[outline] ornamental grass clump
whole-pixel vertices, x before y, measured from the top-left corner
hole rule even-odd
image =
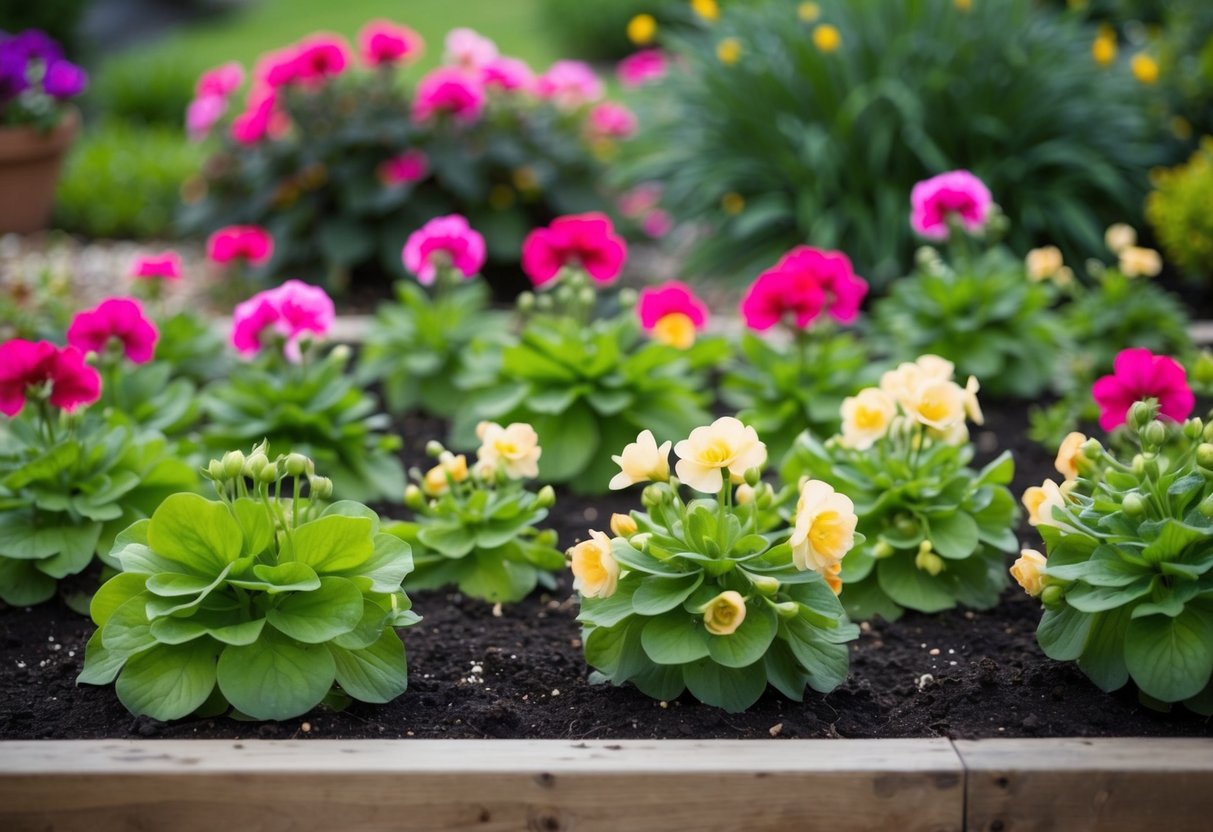
[[[380,704],[398,697],[408,685],[404,646],[394,629],[419,621],[400,583],[413,567],[409,544],[380,530],[379,517],[364,505],[349,501],[329,502],[334,483],[316,474],[313,461],[296,452],[269,459],[264,442],[247,455],[234,450],[211,462],[204,471],[215,487],[215,501],[187,492],[169,496],[149,518],[131,525],[117,538],[110,556],[122,571],[103,585],[93,598],[89,612],[98,628],[88,642],[80,682],[101,685],[114,682],[118,698],[132,713],[162,720],[226,713],[263,721],[298,717],[322,703],[339,708],[353,699]]]
[[[542,451],[538,436],[530,425],[516,423],[505,426],[485,421],[476,430],[481,442],[475,463],[469,466],[465,454],[454,455],[435,441],[427,450],[438,462],[424,473],[416,469],[410,473],[415,482],[406,489],[405,502],[415,513],[414,521],[394,524],[386,530],[411,543],[416,569],[409,585],[418,590],[453,585],[467,595],[495,603],[519,601],[540,584],[549,589],[556,588],[552,573],[564,569],[564,555],[555,548],[556,532],[534,528],[545,519],[556,498],[550,485],[532,493],[524,483],[538,475]]]
[[[852,547],[863,543],[851,501],[822,481],[807,481],[800,487],[797,507],[787,521],[779,515],[771,486],[760,481],[768,452],[755,431],[732,417],[696,428],[673,447],[678,460],[671,477],[669,461],[670,441],[658,445],[651,431],[643,431],[614,458],[619,467],[611,488],[649,482],[642,495],[644,510],[611,518],[611,536],[596,530],[569,551],[575,589],[579,592],[586,662],[595,670],[590,681],[633,684],[650,697],[669,701],[688,689],[700,701],[735,713],[750,707],[770,685],[793,701],[802,701],[807,687],[828,693],[844,681],[848,672],[848,643],[859,635],[838,601],[840,563]]]
[[[809,477],[827,482],[853,500],[865,542],[856,546],[842,562],[843,604],[851,618],[868,619],[877,614],[894,621],[907,609],[930,613],[962,605],[979,610],[994,607],[1006,582],[1002,554],[1017,549],[1014,527],[1017,509],[1008,488],[1015,467],[1007,451],[978,471],[968,466],[974,455],[966,421],[981,424],[984,418],[977,400],[978,384],[971,376],[964,388],[953,381],[954,365],[938,356],[925,355],[884,374],[878,387],[867,388],[842,403],[842,433],[824,442],[806,432],[798,438],[781,471],[785,481],[795,483]]]

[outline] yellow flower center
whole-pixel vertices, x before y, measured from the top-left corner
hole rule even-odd
[[[836,553],[845,548],[846,544],[846,528],[841,516],[837,511],[827,510],[821,512],[814,520],[808,536],[814,550],[824,554]]]
[[[857,428],[867,431],[880,429],[884,425],[885,419],[885,413],[879,409],[860,406],[856,408],[854,415],[854,422]]]
[[[732,624],[737,617],[739,609],[726,599],[720,599],[714,604],[711,617],[718,626],[727,627]]]
[[[593,586],[599,585],[603,583],[608,579],[608,575],[607,571],[603,565],[602,559],[595,554],[584,556],[580,565],[583,578],[586,583]]]
[[[501,456],[509,457],[517,454],[519,449],[516,443],[506,438],[499,438],[494,441],[494,448]]]
[[[729,443],[724,438],[716,438],[709,443],[700,454],[700,460],[703,465],[710,467],[725,467],[732,460],[733,450]]]
[[[932,422],[937,422],[942,421],[948,417],[950,409],[948,400],[939,396],[925,395],[917,405],[917,412],[926,420]]]
[[[655,323],[651,332],[653,339],[679,349],[687,349],[694,344],[696,332],[695,325],[689,316],[683,313],[674,312],[663,316]]]

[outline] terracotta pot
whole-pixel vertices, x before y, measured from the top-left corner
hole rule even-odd
[[[80,129],[80,112],[74,107],[69,109],[58,125],[46,134],[29,126],[0,128],[0,233],[28,233],[45,229],[51,217],[59,174],[66,151]]]

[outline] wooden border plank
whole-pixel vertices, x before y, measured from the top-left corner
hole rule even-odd
[[[171,829],[175,832],[281,830],[489,830],[676,832],[680,830],[845,832],[878,829],[960,832],[963,819],[963,768],[948,740],[688,741],[569,742],[565,741],[53,741],[0,743],[0,830],[66,830]]]
[[[1205,832],[1213,827],[1213,738],[1186,738],[1080,739],[1017,739],[956,741],[954,745],[966,768],[966,828],[972,832],[1088,832],[1138,832],[1155,829],[1167,832]]]

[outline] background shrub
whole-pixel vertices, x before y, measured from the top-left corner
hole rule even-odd
[[[686,4],[677,0],[579,0],[541,0],[544,27],[564,53],[587,59],[619,59],[637,48],[627,39],[626,26],[633,16],[643,13],[653,15],[661,24],[678,15]]]
[[[1150,194],[1147,203],[1147,217],[1167,255],[1178,267],[1193,277],[1208,277],[1213,275],[1213,198],[1213,137],[1206,137],[1200,148],[1187,163],[1172,169],[1159,171],[1154,174],[1155,191]]]
[[[197,74],[191,66],[182,64],[174,55],[162,52],[137,52],[111,57],[95,75],[85,103],[106,118],[175,128],[180,140],[184,141],[184,120],[187,107],[193,96],[193,89]]]

